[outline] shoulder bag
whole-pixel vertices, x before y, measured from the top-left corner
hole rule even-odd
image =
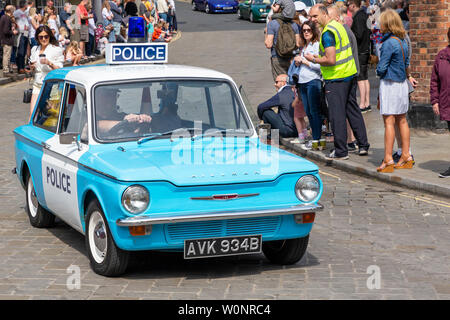
[[[397,40],[399,42],[402,53],[403,58],[405,66],[405,73],[406,71],[406,64],[404,52],[402,44],[399,38],[395,37],[391,37]],[[410,95],[413,91],[414,93],[414,88],[409,80],[410,79],[405,79],[407,80],[408,88],[408,92]]]

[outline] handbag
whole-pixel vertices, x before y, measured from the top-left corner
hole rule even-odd
[[[404,62],[405,66],[405,70],[406,70],[406,66],[405,62],[406,64],[405,57],[403,47],[401,41],[396,37],[392,37],[397,40],[400,44],[401,49]],[[407,79],[408,89],[408,94],[410,94],[414,92],[414,88],[409,80],[410,79]]]
[[[23,103],[29,103],[31,102],[32,92],[32,88],[31,88],[24,90],[23,99]]]

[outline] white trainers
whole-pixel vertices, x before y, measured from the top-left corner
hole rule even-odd
[[[348,155],[340,157],[337,157],[335,154],[335,150],[332,150],[332,151],[329,155],[325,157],[328,160],[345,160],[349,159],[349,156]]]
[[[308,140],[310,141],[307,141],[299,146],[304,150],[311,150],[312,148],[312,140]]]

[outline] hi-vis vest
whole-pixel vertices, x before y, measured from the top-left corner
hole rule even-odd
[[[332,66],[320,66],[321,70],[324,80],[328,80],[344,78],[351,76],[357,73],[357,70],[354,58],[352,52],[350,41],[347,33],[344,27],[339,23],[333,20],[327,24],[323,30],[322,34],[328,31],[332,32],[335,37],[336,43],[336,64]],[[322,42],[322,36],[320,39],[319,52],[320,56],[325,56],[325,51]]]

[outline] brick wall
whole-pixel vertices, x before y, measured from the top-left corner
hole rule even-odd
[[[412,42],[411,73],[419,82],[419,86],[412,95],[412,102],[429,104],[429,87],[432,69],[436,54],[448,44],[447,35],[447,31],[450,26],[450,0],[410,0],[410,30],[409,34]]]

